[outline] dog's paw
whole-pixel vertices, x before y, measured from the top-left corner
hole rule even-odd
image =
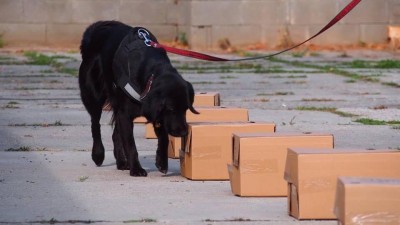
[[[162,173],[166,174],[168,171],[168,159],[166,160],[161,160],[161,158],[160,157],[156,157],[156,162],[155,164],[159,171]]]
[[[146,177],[147,175],[146,169],[145,171],[143,168],[139,168],[137,169],[130,170],[130,176],[139,177]]]
[[[100,152],[102,153],[92,153],[92,159],[95,163],[97,166],[101,166],[104,160],[105,156],[104,152]]]
[[[164,174],[167,174],[168,170],[168,166],[164,167],[159,166],[156,164],[157,167],[160,172]]]
[[[127,161],[118,161],[117,159],[116,166],[117,164],[117,169],[120,170],[129,170],[129,165]]]
[[[95,142],[93,143],[92,152],[92,159],[95,163],[97,166],[101,166],[105,158],[105,150],[103,145],[101,141],[99,142]]]

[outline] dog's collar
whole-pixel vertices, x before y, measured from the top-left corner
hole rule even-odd
[[[117,86],[121,87],[129,96],[136,100],[140,102],[145,98],[151,89],[154,77],[154,75],[151,75],[147,82],[146,86],[142,93],[140,94],[136,91],[132,82],[127,79],[127,77],[123,76],[119,79],[117,81]]]
[[[140,96],[140,100],[144,99],[146,97],[150,90],[151,89],[154,77],[153,73],[148,80],[146,86],[144,90]]]

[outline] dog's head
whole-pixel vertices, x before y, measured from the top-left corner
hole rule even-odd
[[[180,75],[172,74],[165,74],[162,76],[155,77],[153,83],[152,88],[142,102],[142,113],[147,119],[157,126],[160,126],[164,128],[168,134],[177,137],[187,136],[188,131],[188,126],[186,120],[186,113],[188,109],[193,113],[198,114],[198,112],[193,108],[194,94],[194,90],[191,84],[183,79]]]

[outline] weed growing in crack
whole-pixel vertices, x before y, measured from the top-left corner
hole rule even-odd
[[[400,62],[399,60],[395,60],[387,59],[388,60],[373,61],[359,60],[355,60],[351,62],[344,64],[352,68],[368,68],[383,69],[387,69],[400,68]]]
[[[87,176],[80,176],[78,180],[79,182],[83,182],[87,180],[89,177]]]
[[[304,98],[302,99],[301,100],[301,101],[310,102],[327,102],[336,101],[332,99],[318,98]]]
[[[149,218],[144,218],[144,219],[128,220],[122,222],[124,223],[155,223],[158,221],[155,219]]]
[[[328,66],[323,66],[307,63],[296,61],[290,61],[281,59],[274,57],[267,59],[273,62],[277,62],[284,63],[294,66],[298,67],[311,68],[319,70],[319,72],[333,73],[334,74],[339,75],[350,78],[352,80],[359,80],[367,82],[372,82],[376,83],[380,82],[380,80],[376,78],[370,76],[366,76],[340,69],[336,67]]]
[[[10,152],[25,152],[32,151],[32,148],[29,146],[22,146],[18,148],[10,148],[5,150],[5,151]]]
[[[290,95],[294,95],[294,92],[276,92],[274,93],[258,93],[257,96],[283,96]]]
[[[400,84],[393,82],[382,82],[382,84],[388,86],[398,88],[400,88]]]
[[[17,109],[21,107],[17,106],[19,103],[14,101],[13,101],[11,101],[7,103],[3,108],[10,109]]]
[[[58,120],[53,123],[39,123],[29,124],[25,123],[17,124],[8,124],[8,126],[17,127],[26,127],[30,126],[37,127],[45,127],[62,126],[69,126],[69,124],[65,124],[63,123],[59,120]]]
[[[366,125],[400,125],[400,121],[398,120],[384,121],[386,120],[378,120],[366,118],[361,118],[353,121],[359,123]]]
[[[50,151],[45,147],[38,147],[34,148],[29,146],[22,146],[18,148],[11,148],[4,150],[7,152],[23,152],[40,151]]]
[[[71,74],[69,75],[77,76],[78,72],[79,71],[75,68],[70,68],[64,67],[63,63],[58,62],[57,59],[70,58],[70,57],[58,55],[53,56],[49,56],[33,51],[28,51],[23,54],[29,59],[29,64],[36,65],[48,65],[54,68],[57,72]]]
[[[314,107],[300,106],[295,108],[296,110],[309,111],[313,111],[328,112],[333,113],[340,116],[345,117],[352,117],[357,116],[357,115],[340,111],[333,107]]]
[[[234,76],[229,75],[225,76],[220,76],[220,79],[235,79],[238,77]]]

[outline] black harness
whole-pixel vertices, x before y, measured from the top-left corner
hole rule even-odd
[[[136,74],[131,74],[131,67],[130,56],[134,50],[147,47],[142,38],[140,34],[133,29],[124,37],[114,55],[113,64],[112,66],[113,72],[116,76],[116,81],[115,85],[122,89],[127,95],[139,102],[144,99],[150,90],[153,81],[154,75],[152,75],[148,80],[145,88],[141,89],[139,84],[135,78]],[[147,34],[149,33],[145,30],[140,27],[139,32],[144,30]]]

